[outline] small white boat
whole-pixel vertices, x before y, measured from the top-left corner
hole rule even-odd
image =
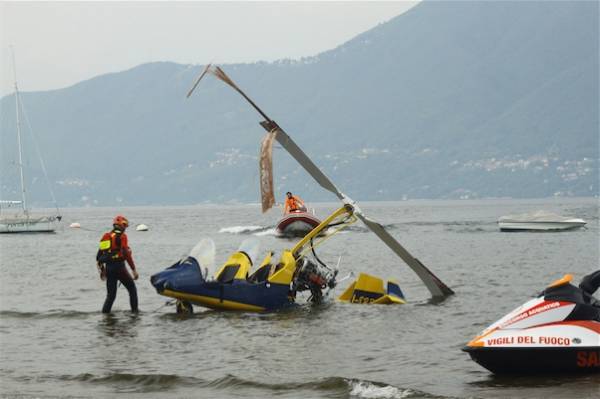
[[[553,213],[542,211],[536,211],[538,212],[505,216],[499,218],[497,223],[501,231],[552,231],[569,230],[579,228],[585,226],[586,221],[579,218],[565,217]]]
[[[138,224],[136,227],[136,231],[148,231],[149,229],[147,225],[143,224]]]

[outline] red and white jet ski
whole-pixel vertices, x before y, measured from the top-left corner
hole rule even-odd
[[[571,284],[572,276],[566,274],[563,278],[551,284],[538,297],[527,302],[511,312],[487,328],[478,336],[469,342],[463,349],[473,360],[494,373],[515,373],[580,372],[600,372],[600,303],[592,296],[581,289]]]

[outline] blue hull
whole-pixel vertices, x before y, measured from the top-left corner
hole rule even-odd
[[[273,311],[294,305],[294,298],[290,297],[290,286],[270,283],[265,281],[259,282],[252,282],[245,280],[236,280],[226,283],[214,281],[206,281],[202,275],[200,267],[194,258],[188,258],[151,277],[151,282],[159,294],[187,301],[193,304],[214,309],[255,311]]]

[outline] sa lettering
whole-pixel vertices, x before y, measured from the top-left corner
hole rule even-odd
[[[577,367],[600,367],[600,351],[577,351]]]

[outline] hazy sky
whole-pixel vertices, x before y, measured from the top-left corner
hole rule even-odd
[[[417,4],[409,1],[391,2],[93,2],[65,3],[9,2],[0,0],[0,46],[1,67],[0,96],[12,92],[12,67],[8,45],[15,46],[19,87],[22,91],[61,88],[104,73],[124,70],[145,62],[158,61],[174,61],[180,63],[202,64],[210,61],[222,63],[243,62],[310,56],[334,47],[369,29],[398,15]]]

